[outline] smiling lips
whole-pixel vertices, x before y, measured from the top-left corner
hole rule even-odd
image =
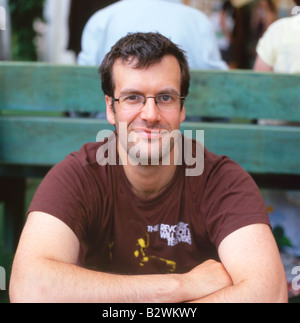
[[[139,128],[137,129],[133,129],[132,132],[134,132],[138,137],[150,139],[157,139],[161,138],[164,134],[168,133],[168,130],[164,129],[155,129],[143,128]]]

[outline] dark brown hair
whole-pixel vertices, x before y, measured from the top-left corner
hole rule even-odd
[[[189,68],[184,51],[168,39],[159,33],[131,33],[122,38],[114,45],[109,53],[105,57],[99,69],[102,83],[102,87],[104,94],[113,97],[114,93],[113,66],[116,60],[121,58],[125,62],[129,62],[138,61],[133,68],[140,69],[144,69],[148,68],[152,65],[160,62],[165,55],[173,55],[178,61],[181,71],[181,95],[186,97],[188,95],[190,82],[190,75]]]

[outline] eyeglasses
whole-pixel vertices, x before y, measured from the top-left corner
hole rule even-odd
[[[147,99],[152,98],[155,100],[156,106],[160,109],[175,109],[181,107],[183,102],[185,99],[185,97],[175,94],[158,94],[160,95],[146,97],[142,95],[134,94],[129,94],[127,95],[123,95],[122,97],[121,95],[119,99],[112,98],[114,102],[118,102],[121,108],[138,110],[143,108],[146,103]]]

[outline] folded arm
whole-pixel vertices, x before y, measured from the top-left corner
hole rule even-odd
[[[68,226],[53,216],[36,212],[30,214],[24,229],[14,261],[10,284],[10,297],[12,302],[97,302],[107,302],[111,303],[126,302],[184,302],[201,298],[231,284],[231,280],[221,264],[214,261],[209,261],[200,265],[187,274],[149,275],[130,276],[96,272],[78,266],[78,260],[80,244],[76,236]]]
[[[48,214],[31,213],[24,229],[15,258],[10,283],[10,297],[12,302],[108,302],[112,303],[123,302],[171,302],[176,303],[198,300],[202,302],[222,301],[226,302],[245,301],[286,301],[286,284],[284,274],[276,246],[269,242],[271,234],[270,229],[266,226],[252,226],[240,230],[226,238],[221,244],[219,251],[223,264],[210,260],[198,266],[186,274],[146,275],[116,275],[88,270],[78,265],[79,250],[80,246],[77,238],[71,229],[58,219]]]
[[[284,270],[278,249],[270,229],[266,224],[255,224],[243,228],[233,233],[224,239],[219,248],[219,254],[222,262],[232,280],[233,285],[227,287],[198,300],[198,302],[229,302],[233,303],[238,302],[287,302],[287,284]]]

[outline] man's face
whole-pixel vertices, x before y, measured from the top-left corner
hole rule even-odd
[[[185,108],[181,108],[180,104],[174,108],[170,109],[160,109],[153,98],[148,98],[145,105],[139,109],[133,109],[121,106],[119,102],[115,102],[115,109],[112,108],[112,98],[106,96],[107,112],[107,118],[110,123],[116,125],[116,129],[121,145],[129,156],[134,150],[134,155],[139,156],[147,156],[148,161],[152,158],[161,160],[163,154],[164,154],[162,146],[164,135],[169,134],[174,130],[178,130],[181,122],[185,120]],[[146,97],[154,97],[160,94],[174,94],[181,95],[180,87],[181,81],[181,72],[179,64],[175,57],[167,55],[158,63],[153,65],[146,69],[134,69],[134,63],[123,62],[121,59],[116,61],[113,68],[113,76],[115,87],[114,95],[116,99],[125,95],[142,95]],[[174,144],[172,141],[167,153],[173,150]],[[126,125],[126,132],[122,131]]]

